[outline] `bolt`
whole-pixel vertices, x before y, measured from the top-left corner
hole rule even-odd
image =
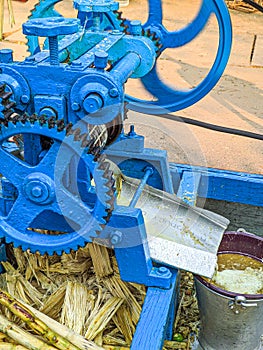
[[[49,187],[48,185],[37,180],[33,180],[28,182],[24,185],[24,190],[27,198],[35,203],[42,203],[46,201],[49,197],[50,196],[49,191]]]
[[[137,135],[135,131],[135,129],[134,125],[131,125],[130,128],[130,130],[128,134],[129,137],[133,137]]]
[[[94,64],[97,69],[105,70],[103,69],[106,68],[106,67],[108,63],[108,53],[106,51],[102,50],[97,50],[94,54]]]
[[[13,62],[13,50],[11,49],[4,49],[0,50],[0,62],[5,63],[9,63]]]
[[[71,67],[73,68],[77,68],[82,66],[82,64],[83,63],[74,61],[72,62],[71,63]]]
[[[48,37],[49,44],[50,58],[50,65],[55,65],[55,66],[59,65],[58,35],[68,35],[76,33],[78,31],[80,22],[79,19],[68,18],[56,17],[48,17],[46,18],[38,18],[29,20],[23,24],[23,34],[44,37]]]
[[[111,30],[113,31],[109,34],[115,35],[119,35],[122,33],[118,30]]]
[[[23,104],[27,104],[28,103],[30,99],[29,100],[29,96],[28,96],[24,94],[24,95],[21,96],[20,100]]]
[[[119,93],[117,88],[111,88],[109,91],[109,95],[113,98],[118,97]]]
[[[37,198],[41,197],[41,196],[43,193],[42,189],[40,188],[42,187],[36,186],[33,188],[32,187],[31,193],[33,197]]]
[[[110,236],[110,241],[112,245],[116,245],[120,243],[121,243],[122,239],[122,232],[118,231],[113,232]]]
[[[163,267],[159,267],[157,271],[157,274],[161,276],[165,276],[164,277],[169,275],[171,274],[169,269],[165,267],[161,266]]]
[[[81,108],[79,103],[75,102],[74,101],[71,105],[72,110],[75,111],[79,111],[80,109]]]
[[[59,57],[58,44],[58,40],[57,36],[52,36],[48,37],[49,42],[50,58],[50,65],[54,65],[55,66],[59,65]]]
[[[141,21],[137,20],[134,20],[130,22],[130,30],[132,35],[136,36],[140,36],[142,32],[142,28]]]

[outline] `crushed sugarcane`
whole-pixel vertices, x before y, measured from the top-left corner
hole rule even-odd
[[[14,322],[27,331],[30,326],[33,337],[41,335],[41,339],[57,349],[79,349],[83,350],[114,349],[129,349],[141,312],[146,292],[145,286],[132,283],[123,282],[120,278],[117,262],[113,251],[102,246],[94,244],[88,244],[87,246],[69,254],[55,255],[51,256],[35,254],[16,248],[9,247],[9,253],[10,261],[2,263],[6,272],[0,276],[0,287],[16,298],[20,300],[22,306],[39,320],[34,326],[28,324],[25,319],[18,314],[14,315],[11,307],[6,305],[3,314],[8,318],[10,322]],[[182,335],[183,341],[165,341],[163,350],[182,349],[191,348],[191,343],[199,326],[197,304],[194,291],[193,278],[190,273],[183,273],[181,279],[181,298],[176,319],[174,332]],[[48,334],[55,334],[66,340],[73,347],[63,348],[51,342],[43,333],[44,329],[49,329]],[[3,338],[3,344],[11,343],[9,338]]]
[[[3,350],[28,350],[27,348],[21,345],[17,345],[12,343],[6,343],[6,342],[4,343],[0,342],[0,349]]]

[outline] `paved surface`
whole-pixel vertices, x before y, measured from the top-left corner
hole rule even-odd
[[[190,107],[176,114],[227,127],[236,128],[263,134],[263,100],[262,96],[263,82],[263,61],[260,57],[263,31],[263,14],[257,13],[248,14],[231,10],[231,17],[233,25],[233,46],[229,63],[224,74],[216,87],[202,100]],[[179,162],[254,173],[263,173],[263,142],[243,137],[225,134],[197,127],[130,112],[128,122],[136,123],[136,130],[146,135],[146,146],[167,149],[170,160]],[[216,51],[218,38],[217,28],[213,19],[202,35],[188,45],[178,49],[165,51],[160,57],[158,65],[160,74],[167,83],[182,88],[193,86],[206,74],[212,62]],[[13,1],[16,23],[13,29],[9,27],[7,12],[5,18],[5,32],[14,32],[0,43],[0,48],[7,47],[14,49],[16,60],[20,60],[27,55],[24,36],[20,33],[20,26],[27,18],[36,1],[29,0],[25,3]],[[191,21],[201,1],[193,0],[182,1],[178,0],[164,0],[164,22],[169,30],[178,29]],[[127,17],[145,20],[147,16],[147,1],[131,0],[129,6],[122,9]],[[147,94],[137,82],[132,82],[127,87],[127,92],[133,95],[149,98]],[[71,2],[65,0],[58,6],[58,10],[66,16],[74,16]],[[252,57],[253,66],[250,62],[253,46],[258,58]]]

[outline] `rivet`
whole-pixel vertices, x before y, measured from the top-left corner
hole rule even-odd
[[[118,96],[119,94],[118,89],[116,88],[111,88],[109,91],[109,95],[114,98]]]
[[[29,101],[29,97],[28,96],[24,94],[24,95],[21,96],[20,100],[23,104],[27,104]]]
[[[79,111],[80,110],[80,106],[79,103],[75,102],[74,101],[71,105],[72,110],[75,111]]]

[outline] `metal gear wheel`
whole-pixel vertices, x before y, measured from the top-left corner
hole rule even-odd
[[[0,171],[2,183],[2,189],[6,185],[14,196],[11,209],[0,215],[0,237],[6,239],[6,243],[13,243],[15,247],[21,246],[23,250],[29,249],[33,252],[47,253],[51,255],[55,253],[70,252],[71,249],[75,250],[96,238],[109,219],[114,205],[114,192],[112,175],[109,169],[109,164],[104,156],[100,156],[95,149],[96,155],[91,154],[92,150],[88,146],[87,134],[82,134],[79,128],[74,130],[71,126],[65,127],[63,122],[38,118],[34,115],[30,117],[14,115],[0,123]],[[50,141],[50,146],[39,155],[39,162],[35,165],[31,165],[8,152],[3,146],[3,142],[16,135],[30,135],[34,137],[38,135]],[[88,188],[91,194],[85,193]],[[75,164],[80,164],[79,168]]]

